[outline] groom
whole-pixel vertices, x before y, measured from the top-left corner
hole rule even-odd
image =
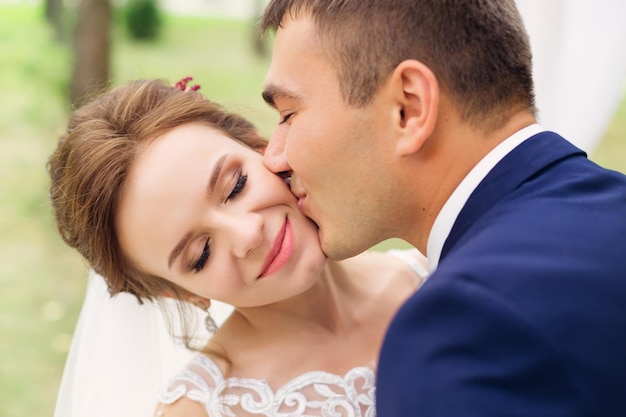
[[[380,417],[626,416],[626,177],[591,163],[585,154],[555,133],[545,131],[536,123],[529,42],[513,0],[394,0],[271,0],[260,25],[264,31],[276,30],[274,50],[263,97],[281,116],[264,157],[267,166],[275,172],[292,171],[291,185],[303,212],[319,225],[321,245],[329,257],[339,259],[352,256],[389,237],[402,238],[427,254],[433,271],[427,283],[404,304],[391,324],[380,355],[376,406]]]

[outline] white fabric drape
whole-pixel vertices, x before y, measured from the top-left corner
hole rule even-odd
[[[558,132],[588,152],[592,152],[604,133],[623,94],[626,71],[626,2],[621,0],[517,0],[529,32],[534,56],[537,101],[542,126]],[[85,300],[69,352],[56,407],[55,417],[135,417],[152,415],[157,392],[175,372],[188,360],[190,353],[173,343],[167,332],[158,307],[150,304],[139,305],[133,296],[122,294],[110,299],[103,278],[91,272]],[[227,305],[213,302],[212,312],[218,323],[222,322],[232,309]]]
[[[556,131],[585,151],[592,153],[603,136],[626,90],[626,1],[620,0],[516,0],[530,36],[534,62],[534,75],[540,122],[545,128]]]

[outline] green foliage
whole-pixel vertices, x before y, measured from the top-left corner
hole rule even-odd
[[[626,173],[626,96],[625,96],[605,134],[604,138],[592,156],[592,159],[600,165]]]
[[[155,0],[131,0],[127,5],[125,11],[125,21],[128,32],[132,38],[139,40],[153,40],[157,38],[160,32],[162,24],[162,18]]]

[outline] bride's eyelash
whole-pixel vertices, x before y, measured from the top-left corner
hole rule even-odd
[[[203,250],[201,254],[197,260],[193,262],[191,269],[196,273],[200,272],[205,266],[210,256],[210,252],[209,239],[207,239],[204,246]],[[244,188],[247,182],[247,175],[245,175],[240,172],[238,175],[237,181],[234,186],[231,192],[226,199],[227,201],[237,196]]]
[[[192,267],[193,271],[197,273],[201,271],[203,269],[207,262],[210,255],[209,239],[207,239],[204,246],[203,250],[199,258],[193,263]]]
[[[247,175],[243,175],[241,172],[238,174],[238,178],[236,183],[231,192],[226,199],[226,201],[227,201],[237,196],[244,188],[246,184],[247,180]]]

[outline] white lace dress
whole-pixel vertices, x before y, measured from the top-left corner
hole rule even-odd
[[[186,397],[202,405],[210,417],[272,416],[277,417],[375,417],[375,360],[367,365],[354,368],[343,376],[321,371],[311,371],[298,376],[274,391],[265,380],[246,378],[225,378],[216,364],[207,356],[198,354],[171,382],[158,398],[162,404],[172,404],[181,398]],[[419,253],[411,251],[389,251],[404,260],[415,270],[417,277],[427,277],[427,269]]]
[[[274,391],[264,380],[243,378],[224,378],[220,370],[210,358],[204,355],[198,355],[192,361],[173,381],[160,397],[160,401],[165,404],[171,404],[184,396],[203,405],[210,417],[269,416],[291,417],[300,416],[354,416],[373,417],[375,413],[374,403],[375,371],[369,367],[356,367],[343,376],[320,371],[312,371],[298,376]]]

